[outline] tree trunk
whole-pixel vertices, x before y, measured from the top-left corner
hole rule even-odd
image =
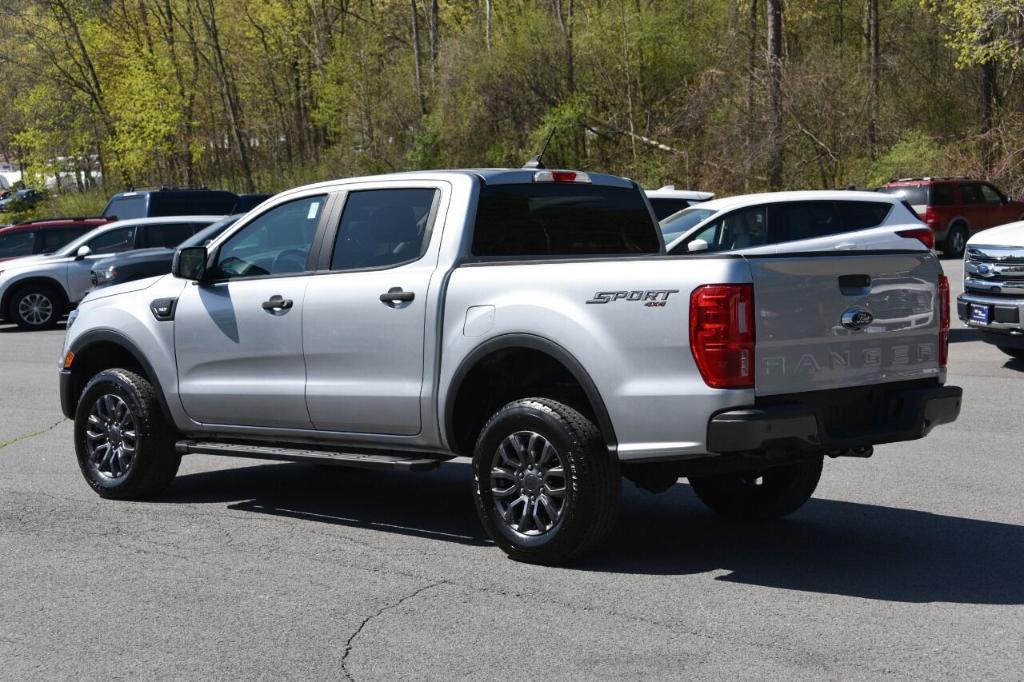
[[[878,112],[880,100],[880,46],[879,33],[880,25],[878,0],[867,0],[867,35],[869,67],[868,128],[867,133],[869,158],[875,159],[878,140]]]
[[[429,20],[429,36],[430,42],[432,71],[436,75],[439,52],[439,4],[438,0],[431,0],[431,6]]]
[[[485,42],[487,51],[490,52],[492,44],[492,17],[493,15],[492,0],[484,0],[485,16]]]
[[[755,76],[757,53],[758,11],[758,0],[749,0],[748,25],[747,79],[746,88],[746,120],[745,143],[745,157],[744,190],[749,192],[750,186],[750,179],[753,172],[753,161],[755,157],[754,142],[756,135],[755,127],[754,102]]]
[[[418,14],[416,0],[411,0],[412,43],[414,60],[414,85],[421,114],[425,114],[426,110],[422,87],[420,46],[418,20]]]
[[[781,87],[782,67],[782,9],[781,0],[766,0],[767,44],[767,100],[769,117],[767,178],[770,191],[780,190],[783,183],[783,156]]]
[[[992,141],[989,137],[989,133],[993,130],[995,110],[998,104],[998,96],[996,80],[997,72],[995,63],[990,60],[981,65],[982,134],[983,156],[986,170],[991,169],[994,158],[994,146]]]

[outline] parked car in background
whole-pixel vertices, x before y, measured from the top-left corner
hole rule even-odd
[[[169,273],[175,252],[175,246],[156,247],[125,252],[98,261],[93,265],[90,276],[94,287],[102,287]],[[222,219],[197,232],[176,247],[180,248],[205,245],[234,223],[242,214],[236,214]]]
[[[708,201],[686,209],[661,221],[661,228],[668,252],[673,255],[701,252],[742,251],[746,253],[776,253],[802,251],[885,249],[922,250],[932,249],[934,235],[898,197],[870,192],[836,191],[800,191],[742,195]]]
[[[27,256],[53,253],[68,243],[94,229],[111,221],[104,218],[47,218],[15,224],[0,229],[0,261]]]
[[[223,217],[197,215],[116,221],[94,229],[48,256],[29,256],[0,263],[0,316],[24,329],[34,330],[51,328],[56,325],[62,315],[75,306],[92,286],[90,272],[93,263],[112,254],[139,248],[173,246]]]
[[[235,206],[239,199],[238,195],[228,191],[203,189],[159,188],[157,189],[144,189],[122,192],[114,195],[107,204],[102,215],[106,217],[114,217],[120,220],[147,217],[194,215],[215,215],[222,216],[237,212]]]
[[[0,199],[0,212],[14,211],[20,208],[27,208],[35,205],[46,199],[47,195],[44,191],[29,188],[15,191],[4,199]]]
[[[989,228],[1024,219],[1024,202],[1014,200],[990,183],[966,178],[940,177],[894,179],[879,189],[880,192],[897,196],[909,203],[924,223],[935,232],[937,245],[948,257],[962,257],[967,242],[973,234]]]
[[[239,195],[235,204],[230,213],[233,214],[241,214],[247,212],[273,196],[273,194],[254,193]]]
[[[714,193],[689,190],[677,190],[674,185],[667,185],[658,189],[644,190],[649,202],[654,210],[656,218],[660,220],[697,203],[709,200],[714,197]]]
[[[958,316],[966,325],[980,330],[983,341],[996,345],[1000,350],[1014,358],[1024,360],[1024,222],[1015,222],[974,235],[967,243],[964,265],[964,293],[957,298]]]

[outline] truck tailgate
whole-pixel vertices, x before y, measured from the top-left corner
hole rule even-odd
[[[848,253],[844,254],[808,254],[800,256],[747,257],[752,276],[756,311],[755,394],[767,396],[909,380],[939,376],[940,328],[939,278],[941,271],[936,258],[927,252]]]

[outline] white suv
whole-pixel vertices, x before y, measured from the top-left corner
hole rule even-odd
[[[934,248],[934,234],[898,197],[871,192],[839,191],[797,191],[743,195],[707,201],[673,214],[660,222],[668,253],[675,255],[698,252],[742,251],[746,254],[833,250],[875,250],[880,249],[921,250]]]

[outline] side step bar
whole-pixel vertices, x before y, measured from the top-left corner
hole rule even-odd
[[[180,440],[174,445],[178,453],[185,454],[202,454],[312,463],[357,468],[419,471],[435,469],[452,457],[380,453],[360,453],[313,449],[306,447],[290,447],[283,445],[260,445],[212,441]]]

